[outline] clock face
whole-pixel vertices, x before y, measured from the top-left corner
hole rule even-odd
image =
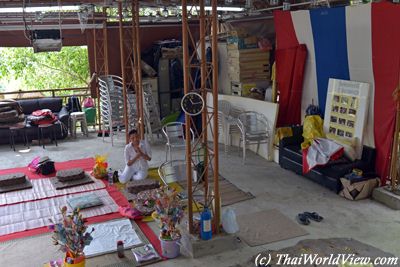
[[[181,106],[184,112],[190,116],[194,116],[200,114],[204,107],[204,101],[202,97],[202,96],[197,93],[193,92],[190,92],[183,97],[181,102]]]

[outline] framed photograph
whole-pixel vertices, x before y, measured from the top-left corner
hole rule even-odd
[[[334,95],[333,97],[333,101],[337,103],[341,102],[338,100],[340,100],[340,96],[338,95]]]
[[[334,112],[338,113],[339,111],[339,106],[333,106],[332,108],[332,112]]]
[[[350,103],[350,107],[356,109],[358,105],[357,104],[357,98],[355,97],[351,97]]]
[[[341,104],[347,106],[349,105],[349,97],[345,96],[342,96],[341,99]]]
[[[354,116],[356,115],[356,109],[349,108],[349,110],[348,114]]]
[[[344,137],[344,131],[340,129],[337,130],[337,135],[340,136]]]
[[[332,127],[329,128],[329,133],[336,134],[336,128]]]
[[[341,107],[340,108],[340,113],[342,114],[346,114],[347,112],[347,108]]]
[[[337,123],[337,117],[335,116],[331,116],[331,120],[329,120],[333,123]]]
[[[344,125],[346,125],[346,119],[342,118],[339,118],[339,124]]]
[[[351,128],[355,128],[354,127],[355,122],[350,120],[347,121],[347,126]]]
[[[353,134],[349,132],[345,132],[345,136],[351,138],[353,137]]]

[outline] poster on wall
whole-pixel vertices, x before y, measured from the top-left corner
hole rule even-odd
[[[324,122],[324,130],[331,138],[339,140],[347,140],[356,145],[355,147],[357,158],[361,158],[363,139],[363,134],[368,111],[369,85],[368,83],[335,79],[329,79]]]

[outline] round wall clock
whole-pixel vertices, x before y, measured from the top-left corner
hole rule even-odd
[[[200,94],[194,92],[190,92],[185,95],[184,96],[181,101],[181,106],[182,108],[185,113],[191,116],[195,116],[201,113],[204,108],[205,105],[204,100]]]

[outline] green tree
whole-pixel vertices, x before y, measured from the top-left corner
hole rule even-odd
[[[24,88],[14,88],[16,89],[31,90],[52,89],[78,87],[88,87],[89,73],[88,54],[87,47],[63,47],[60,52],[51,52],[33,53],[33,48],[0,48],[0,79],[10,81],[19,80]]]

